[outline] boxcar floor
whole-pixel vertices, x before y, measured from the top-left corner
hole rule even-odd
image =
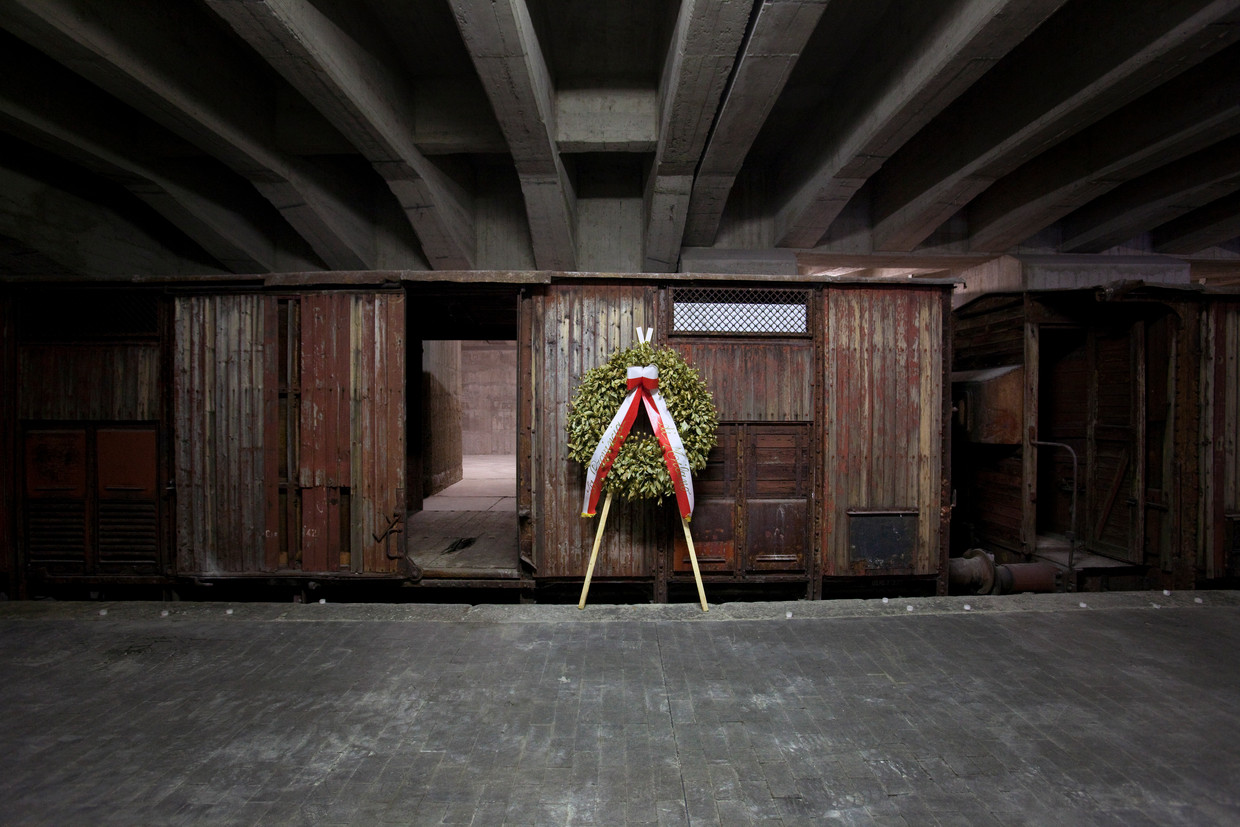
[[[516,512],[516,463],[513,455],[463,457],[463,479],[425,500],[423,511],[408,514],[407,524],[409,556],[422,568],[425,577],[466,578],[491,577],[518,578],[518,526]]]

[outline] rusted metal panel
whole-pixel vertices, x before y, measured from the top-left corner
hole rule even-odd
[[[635,284],[569,283],[546,286],[542,312],[533,330],[534,370],[538,414],[536,486],[540,489],[543,522],[538,567],[539,577],[583,577],[597,522],[580,516],[584,484],[584,468],[568,459],[565,435],[568,405],[584,372],[605,362],[616,351],[636,344],[635,328],[655,326],[655,288]],[[654,552],[671,529],[676,528],[673,511],[649,503],[614,501],[605,529],[594,577],[649,577],[654,571]]]
[[[268,331],[264,329],[265,303],[276,301],[269,296],[186,296],[176,299],[174,326],[174,404],[177,570],[181,573],[209,574],[263,571],[266,558],[265,441],[279,439],[277,434],[264,432],[267,419],[266,395],[277,390],[264,385]]]
[[[722,421],[759,421],[782,422],[809,421],[813,420],[813,339],[785,340],[752,340],[676,337],[670,342],[699,373],[709,388]]]
[[[826,413],[824,457],[825,467],[823,538],[824,575],[878,572],[853,572],[850,562],[848,511],[857,510],[913,511],[917,513],[917,547],[910,570],[892,573],[936,574],[939,563],[939,526],[943,482],[944,376],[944,325],[942,296],[938,290],[894,290],[841,288],[824,292]]]
[[[89,345],[31,344],[20,347],[18,371],[21,383],[16,395],[20,401],[19,418],[31,420],[156,420],[159,416],[159,346],[154,343],[109,344],[93,343]]]
[[[350,566],[354,572],[392,572],[398,570],[399,532],[403,523],[405,495],[405,296],[398,294],[358,294],[353,299],[352,348],[353,352],[352,419],[352,499],[350,509]]]

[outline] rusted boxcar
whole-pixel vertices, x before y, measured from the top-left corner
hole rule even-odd
[[[726,277],[667,278],[537,273],[369,273],[353,279],[336,273],[331,286],[297,276],[62,291],[10,289],[3,302],[5,384],[16,389],[3,404],[7,475],[1,485],[7,569],[16,590],[33,595],[61,586],[250,584],[286,588],[368,583],[415,589],[454,586],[524,589],[580,582],[595,523],[580,516],[584,469],[567,458],[564,418],[581,376],[648,328],[700,370],[720,413],[719,443],[698,480],[698,508],[692,525],[705,578],[715,588],[779,587],[816,598],[842,584],[893,576],[944,591],[949,509],[949,336],[951,283],[934,281],[864,282]],[[691,575],[671,504],[617,503],[606,529],[595,578],[638,587],[653,600],[673,598]],[[447,506],[436,497],[462,475],[462,420],[484,408],[516,434],[483,442],[511,450],[512,491],[487,505],[468,495]],[[503,398],[480,400],[463,367],[461,342],[482,341],[513,376],[507,391],[493,369],[486,383]]]
[[[1240,576],[1240,424],[1240,292],[1207,295],[1202,322],[1202,339],[1204,351],[1202,409],[1202,492],[1200,518],[1202,522],[1200,571],[1206,579],[1236,581]]]
[[[1119,281],[1089,285],[1090,273],[1081,273],[1076,288],[1018,290],[982,294],[954,310],[954,479],[958,494],[954,550],[978,546],[994,552],[1000,561],[1048,560],[1062,567],[1072,588],[1131,587],[1189,588],[1227,575],[1229,524],[1234,525],[1235,485],[1235,377],[1234,300],[1187,285]]]
[[[948,484],[947,371],[950,284],[747,283],[743,281],[664,284],[634,281],[609,284],[567,280],[545,286],[535,297],[533,375],[539,400],[534,451],[534,553],[540,579],[579,579],[594,525],[580,517],[583,469],[567,459],[564,432],[567,403],[582,373],[635,342],[634,327],[654,327],[657,341],[677,349],[697,368],[712,393],[720,416],[719,443],[697,481],[698,501],[692,526],[706,582],[729,586],[788,584],[814,597],[844,579],[896,576],[929,580],[932,588],[944,589]],[[657,600],[691,575],[671,506],[627,505],[606,526],[597,577],[651,583]]]
[[[165,402],[161,394],[168,368],[160,345],[167,321],[158,297],[149,293],[119,290],[85,290],[62,295],[58,290],[6,296],[4,304],[4,480],[6,564],[19,594],[26,574],[86,585],[100,581],[140,583],[159,581],[169,570],[170,535],[164,494],[169,475]]]

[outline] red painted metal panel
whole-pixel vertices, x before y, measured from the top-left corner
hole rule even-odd
[[[154,499],[156,495],[156,483],[157,435],[154,429],[101,429],[96,434],[98,460],[97,467],[99,497],[104,498],[127,499]]]
[[[95,433],[97,466],[97,541],[100,572],[135,573],[144,569],[154,571],[159,561],[159,549],[157,476],[158,442],[156,429],[100,429]]]

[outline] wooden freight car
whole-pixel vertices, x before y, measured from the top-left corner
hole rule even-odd
[[[0,304],[7,396],[2,406],[4,566],[12,591],[33,596],[73,586],[96,591],[137,584],[175,590],[249,584],[259,596],[348,588],[420,590],[440,586],[512,589],[541,596],[582,579],[595,523],[580,516],[584,469],[567,458],[565,423],[569,401],[583,373],[635,341],[635,328],[649,327],[699,369],[720,413],[719,443],[699,479],[694,531],[708,588],[821,595],[855,583],[895,576],[928,591],[945,591],[949,491],[950,282],[861,282],[704,276],[691,279],[542,273],[367,273],[309,277],[289,275],[217,284],[8,289]],[[639,599],[673,600],[691,575],[671,505],[616,503],[604,535],[595,581],[628,586]],[[510,491],[441,501],[461,478],[482,420],[506,433],[481,440],[511,468]]]
[[[1007,562],[1050,560],[1067,571],[1069,587],[1189,588],[1236,573],[1232,562],[1236,517],[1236,297],[1192,287],[1187,277],[1187,264],[1146,258],[1135,265],[1146,271],[1124,274],[1125,261],[1075,266],[1054,262],[1054,274],[1041,271],[1041,260],[1010,260],[996,265],[1016,271],[997,292],[980,292],[955,309],[953,395],[956,412],[953,475],[958,495],[953,544],[956,551],[981,546]],[[1116,274],[1158,278],[1160,282],[1107,280]]]

